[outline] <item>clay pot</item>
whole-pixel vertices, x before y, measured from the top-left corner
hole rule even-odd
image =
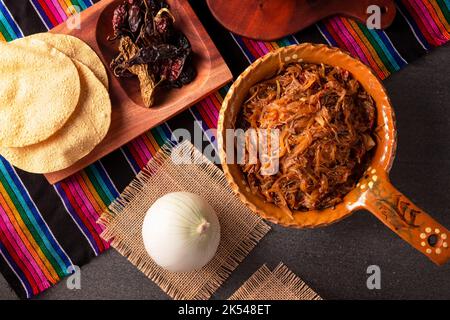
[[[397,137],[394,111],[382,83],[367,66],[339,49],[323,45],[303,44],[283,48],[270,53],[256,61],[242,73],[230,89],[224,101],[220,112],[218,128],[218,143],[222,166],[228,182],[235,193],[251,210],[265,219],[283,226],[297,228],[313,228],[326,226],[348,217],[352,212],[362,209],[368,210],[403,239],[438,265],[444,264],[450,257],[449,241],[450,232],[413,203],[390,183],[388,174],[395,156]],[[346,195],[341,203],[332,208],[303,212],[294,212],[293,217],[277,206],[252,193],[248,186],[239,166],[226,158],[226,129],[234,129],[237,116],[250,88],[257,83],[274,76],[280,67],[280,62],[287,63],[293,61],[302,61],[312,63],[322,63],[347,69],[359,81],[375,101],[377,110],[377,121],[376,148],[369,167],[354,189]]]

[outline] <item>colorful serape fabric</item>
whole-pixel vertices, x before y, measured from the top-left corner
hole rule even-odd
[[[0,157],[0,270],[11,286],[21,298],[31,298],[55,284],[73,271],[73,266],[82,266],[109,248],[99,235],[103,229],[95,223],[100,214],[118,195],[163,144],[172,137],[172,132],[178,128],[187,128],[192,132],[204,132],[204,139],[215,145],[215,132],[220,107],[227,90],[226,86],[167,123],[151,130],[110,155],[71,177],[53,186],[48,184],[43,176],[29,174],[13,168],[7,161]],[[192,0],[190,2],[232,70],[236,76],[253,61],[268,52],[283,46],[304,42],[325,43],[342,48],[371,67],[380,78],[384,79],[434,47],[440,46],[450,40],[450,0],[396,0],[398,13],[393,25],[384,31],[370,30],[364,25],[347,18],[335,17],[327,19],[296,34],[275,42],[254,41],[231,34],[215,22],[208,10],[204,1]],[[70,16],[87,8],[97,1],[85,0],[0,0],[0,41],[10,41],[33,33],[44,32],[63,22]]]

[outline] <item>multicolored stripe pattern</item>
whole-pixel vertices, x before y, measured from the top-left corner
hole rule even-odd
[[[131,167],[134,172],[137,173],[145,166],[152,157],[159,149],[163,144],[170,140],[172,133],[170,127],[166,124],[165,124],[151,130],[130,142],[130,143],[121,149]]]
[[[22,31],[6,6],[3,0],[0,0],[0,40],[6,41],[10,41],[24,36]]]
[[[342,48],[349,52],[354,56],[358,58],[373,69],[380,79],[384,79],[392,73],[399,70],[407,64],[406,60],[401,56],[394,46],[387,33],[382,30],[370,30],[363,24],[347,18],[339,17],[333,17],[317,24],[318,28],[330,45]]]
[[[48,0],[50,1],[42,0],[30,0],[31,3],[47,28],[50,29],[58,25],[68,19],[72,15],[76,13],[80,12],[93,4],[92,0]]]
[[[26,296],[30,297],[48,288],[59,281],[62,277],[66,276],[72,263],[70,259],[53,235],[13,167],[0,156],[0,253],[17,275],[23,287]]]
[[[423,1],[415,0],[402,0],[397,3],[400,14],[402,14],[407,21],[417,39],[425,49],[430,49],[444,44],[450,40],[450,0],[427,0]]]
[[[97,255],[104,251],[109,247],[108,243],[104,242],[99,235],[103,230],[96,222],[100,215],[107,207],[119,194],[102,165],[101,162],[97,162],[84,170],[55,185],[55,189],[64,204],[66,209],[80,230],[86,238],[95,254]]]
[[[84,264],[107,249],[109,245],[100,238],[101,228],[96,222],[97,218],[165,142],[170,140],[175,129],[186,128],[195,132],[199,130],[214,146],[219,110],[229,85],[212,94],[187,111],[164,124],[145,133],[117,151],[69,178],[53,186],[49,185],[43,177],[16,170],[4,159],[0,157],[0,270],[20,297],[31,297],[47,289],[69,274],[71,266]],[[370,66],[380,78],[384,79],[430,49],[450,41],[450,0],[397,0],[397,5],[399,13],[392,27],[385,30],[369,30],[365,25],[343,17],[331,17],[299,33],[274,42],[264,42],[247,39],[231,34],[211,23],[212,19],[208,11],[198,9],[197,13],[204,22],[207,29],[216,28],[211,34],[216,43],[225,43],[221,51],[235,74],[239,74],[245,66],[267,53],[280,47],[308,41],[325,43],[340,47]],[[51,29],[75,13],[85,9],[97,1],[80,0],[0,0],[0,41],[11,41],[22,36]],[[198,2],[192,0],[192,4],[195,10]]]

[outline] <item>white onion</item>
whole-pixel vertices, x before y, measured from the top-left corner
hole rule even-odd
[[[220,240],[220,225],[214,209],[203,199],[195,194],[184,192],[168,193],[156,201],[148,211],[144,220],[142,234],[145,247],[151,258],[161,267],[171,272],[187,272],[200,269],[204,266],[215,256]]]

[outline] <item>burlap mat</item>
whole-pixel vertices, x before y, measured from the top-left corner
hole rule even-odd
[[[137,176],[121,195],[100,218],[99,223],[105,226],[105,230],[101,235],[106,241],[110,241],[112,246],[159,286],[170,296],[175,299],[209,299],[214,292],[218,289],[231,273],[271,228],[263,222],[261,218],[254,214],[235,197],[228,185],[222,172],[187,141],[175,147],[165,145]],[[197,272],[183,273],[174,273],[168,272],[157,266],[151,259],[145,250],[141,236],[141,229],[145,215],[150,206],[160,197],[168,193],[177,191],[185,191],[194,193],[203,197],[216,210],[221,226],[221,241],[215,258],[206,266]],[[187,153],[194,164],[178,164],[181,155],[185,156]]]
[[[322,300],[320,296],[309,287],[297,276],[284,265],[281,262],[274,271],[270,271],[268,267],[264,265],[247,280],[228,300]]]

